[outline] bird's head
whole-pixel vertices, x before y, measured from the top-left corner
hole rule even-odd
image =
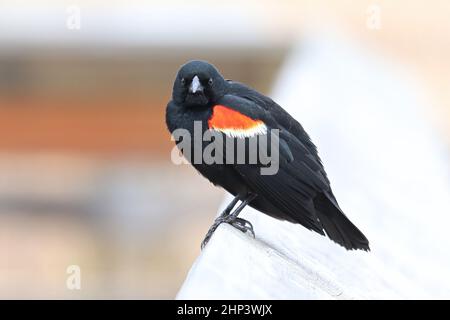
[[[189,61],[181,67],[177,74],[173,88],[172,98],[177,104],[188,106],[186,107],[207,106],[213,104],[224,95],[227,83],[227,82],[215,67],[210,63],[203,61]]]

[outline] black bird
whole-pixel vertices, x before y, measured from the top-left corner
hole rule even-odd
[[[176,129],[185,129],[194,136],[194,121],[199,121],[202,125],[202,133],[209,130],[237,140],[268,134],[271,129],[279,129],[279,168],[277,173],[272,175],[262,175],[258,164],[196,163],[188,159],[198,171],[215,185],[221,186],[235,197],[210,228],[202,244],[202,249],[221,222],[229,223],[243,232],[250,231],[254,236],[252,224],[238,217],[243,208],[248,205],[274,218],[299,224],[322,235],[326,235],[332,240],[349,250],[359,249],[370,251],[369,242],[362,232],[348,219],[340,208],[332,192],[329,181],[315,146],[301,125],[280,106],[268,97],[241,83],[225,79],[214,66],[204,61],[190,61],[181,67],[174,81],[172,99],[167,105],[166,114],[166,121],[169,131],[173,134]],[[200,143],[201,148],[205,148],[205,143],[193,137],[190,144]],[[232,210],[240,200],[240,204],[234,211]],[[226,149],[221,156],[225,157]]]

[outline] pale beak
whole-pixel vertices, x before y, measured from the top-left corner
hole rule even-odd
[[[197,77],[199,76],[194,76],[194,78],[192,80],[191,84],[189,88],[189,91],[190,93],[203,92],[203,86],[202,86],[199,78]]]

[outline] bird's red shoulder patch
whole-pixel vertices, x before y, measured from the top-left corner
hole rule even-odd
[[[208,122],[209,129],[217,130],[222,132],[231,137],[251,137],[257,135],[264,134],[267,132],[267,128],[262,120],[253,119],[241,113],[226,106],[220,105],[215,105],[213,108],[213,113]]]

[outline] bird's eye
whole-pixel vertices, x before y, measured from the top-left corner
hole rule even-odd
[[[208,84],[211,86],[213,84],[213,80],[211,77],[208,81]]]
[[[181,78],[181,80],[180,80],[182,85],[185,85],[186,83],[186,79],[185,78]]]

